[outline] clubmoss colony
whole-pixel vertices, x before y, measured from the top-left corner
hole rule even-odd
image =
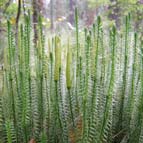
[[[4,69],[0,74],[3,75],[3,85],[0,94],[0,143],[28,143],[29,139],[33,139],[37,142],[46,143],[130,143],[143,143],[143,69],[143,42],[139,40],[140,33],[134,33],[130,23],[130,15],[126,16],[124,32],[120,34],[113,25],[107,33],[102,27],[102,22],[99,16],[92,28],[84,30],[84,37],[81,37],[78,28],[78,12],[76,8],[75,15],[76,30],[75,34],[76,44],[73,44],[69,38],[67,43],[62,43],[61,37],[57,35],[53,36],[48,39],[48,45],[44,45],[46,36],[43,33],[41,18],[39,18],[38,31],[38,42],[33,47],[32,40],[32,29],[29,15],[25,20],[25,24],[21,25],[19,30],[18,49],[17,48],[12,27],[8,21],[8,48],[5,49]],[[45,47],[48,47],[48,53],[46,52]]]

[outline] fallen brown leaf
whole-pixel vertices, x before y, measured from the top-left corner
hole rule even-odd
[[[32,139],[28,142],[31,143],[35,143],[37,142],[33,139]]]

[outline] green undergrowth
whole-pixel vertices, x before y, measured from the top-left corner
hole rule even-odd
[[[65,37],[58,35],[44,35],[44,30],[41,23],[41,18],[39,18],[38,28],[38,39],[36,44],[33,44],[33,27],[29,16],[25,19],[25,23],[20,25],[18,36],[18,42],[15,42],[15,38],[12,25],[8,21],[8,30],[7,34],[8,40],[8,46],[4,52],[4,66],[3,71],[0,71],[1,84],[0,95],[0,143],[27,143],[32,139],[39,143],[143,143],[143,67],[143,43],[140,39],[140,33],[136,33],[132,28],[130,15],[126,16],[123,31],[122,33],[117,30],[115,26],[111,26],[105,30],[102,25],[102,20],[99,16],[91,28],[82,30],[82,35],[79,30],[78,21],[78,12],[76,8],[75,15],[75,25],[76,29],[73,36]]]

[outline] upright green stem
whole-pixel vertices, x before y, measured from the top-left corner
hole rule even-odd
[[[109,88],[107,94],[105,106],[104,110],[103,119],[102,126],[100,132],[99,141],[98,139],[99,143],[101,143],[103,141],[104,137],[103,134],[104,136],[104,130],[106,129],[109,119],[109,114],[112,107],[112,103],[113,91],[114,87],[115,75],[115,56],[116,40],[116,31],[115,27],[113,27],[111,33],[111,42],[112,50],[111,48],[112,52],[111,60],[112,62],[111,71],[111,75],[109,84]]]
[[[76,53],[77,51],[76,56],[76,96],[75,94],[76,100],[76,107],[78,114],[79,112],[79,106],[77,94],[78,95],[77,93],[78,91],[77,92],[78,88],[78,83],[79,69],[79,32],[78,21],[79,23],[78,18],[78,10],[79,9],[75,8],[75,19],[76,33]]]
[[[15,101],[13,87],[13,83],[12,70],[12,66],[13,56],[13,52],[12,51],[14,47],[13,46],[13,35],[12,35],[10,22],[8,22],[8,42],[9,48],[8,46],[9,51],[8,49],[9,53],[8,52],[9,56],[8,54],[9,60],[9,77],[10,91],[10,96],[12,107],[12,114],[14,122],[14,126],[16,130],[16,141],[18,141],[17,124],[16,114],[15,107]]]
[[[91,113],[90,117],[89,126],[88,137],[88,141],[91,138],[92,138],[92,142],[93,140],[94,142],[95,136],[94,134],[92,137],[89,137],[92,135],[90,135],[92,131],[93,126],[95,128],[96,121],[95,116],[96,118],[95,112],[96,114],[96,103],[97,87],[97,72],[98,62],[99,50],[100,34],[101,23],[101,19],[99,16],[97,19],[97,32],[96,29],[95,23],[93,26],[93,31],[94,41],[96,53],[94,63],[95,61],[95,68],[93,74],[94,72],[93,79],[93,88],[91,104],[90,115]]]
[[[86,45],[86,71],[85,75],[86,73],[85,78],[85,88],[84,86],[85,90],[84,88],[83,103],[83,138],[82,142],[86,142],[88,134],[88,130],[87,117],[87,112],[88,114],[87,110],[88,111],[87,107],[88,109],[87,103],[88,95],[88,91],[89,77],[89,58],[90,54],[89,52],[90,50],[91,38],[88,34],[86,41],[87,42]]]
[[[128,43],[129,37],[128,39],[129,35],[129,25],[130,17],[128,16],[126,16],[126,24],[125,31],[126,29],[125,34],[125,47],[124,60],[124,64],[123,79],[122,93],[121,96],[121,103],[119,111],[119,118],[117,130],[120,131],[122,128],[123,119],[124,107],[124,100],[126,91],[127,81],[127,73],[128,65],[127,67],[128,61]]]
[[[135,74],[136,68],[135,70],[136,66],[136,57],[137,43],[137,33],[135,33],[134,38],[134,44],[133,59],[132,73],[131,88],[131,96],[129,98],[129,126],[131,121],[133,109],[135,97],[134,98],[135,90]],[[130,131],[132,129],[129,129],[129,133]]]

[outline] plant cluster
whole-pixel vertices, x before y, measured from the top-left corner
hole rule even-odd
[[[126,16],[123,33],[119,33],[114,25],[106,32],[102,26],[102,22],[99,16],[96,21],[90,29],[85,29],[83,38],[80,35],[78,24],[78,13],[76,9],[75,14],[76,31],[73,42],[69,37],[64,44],[60,35],[55,35],[48,38],[48,45],[45,45],[46,37],[43,33],[43,28],[41,22],[41,18],[39,18],[38,29],[38,41],[33,45],[32,24],[29,16],[25,19],[25,23],[20,26],[18,35],[18,46],[16,46],[15,37],[10,22],[8,22],[8,48],[5,48],[4,63],[3,80],[3,86],[0,92],[0,143],[28,143],[31,139],[41,143],[143,143],[143,54],[143,42],[139,40],[140,34],[133,32],[131,24],[130,15]]]

